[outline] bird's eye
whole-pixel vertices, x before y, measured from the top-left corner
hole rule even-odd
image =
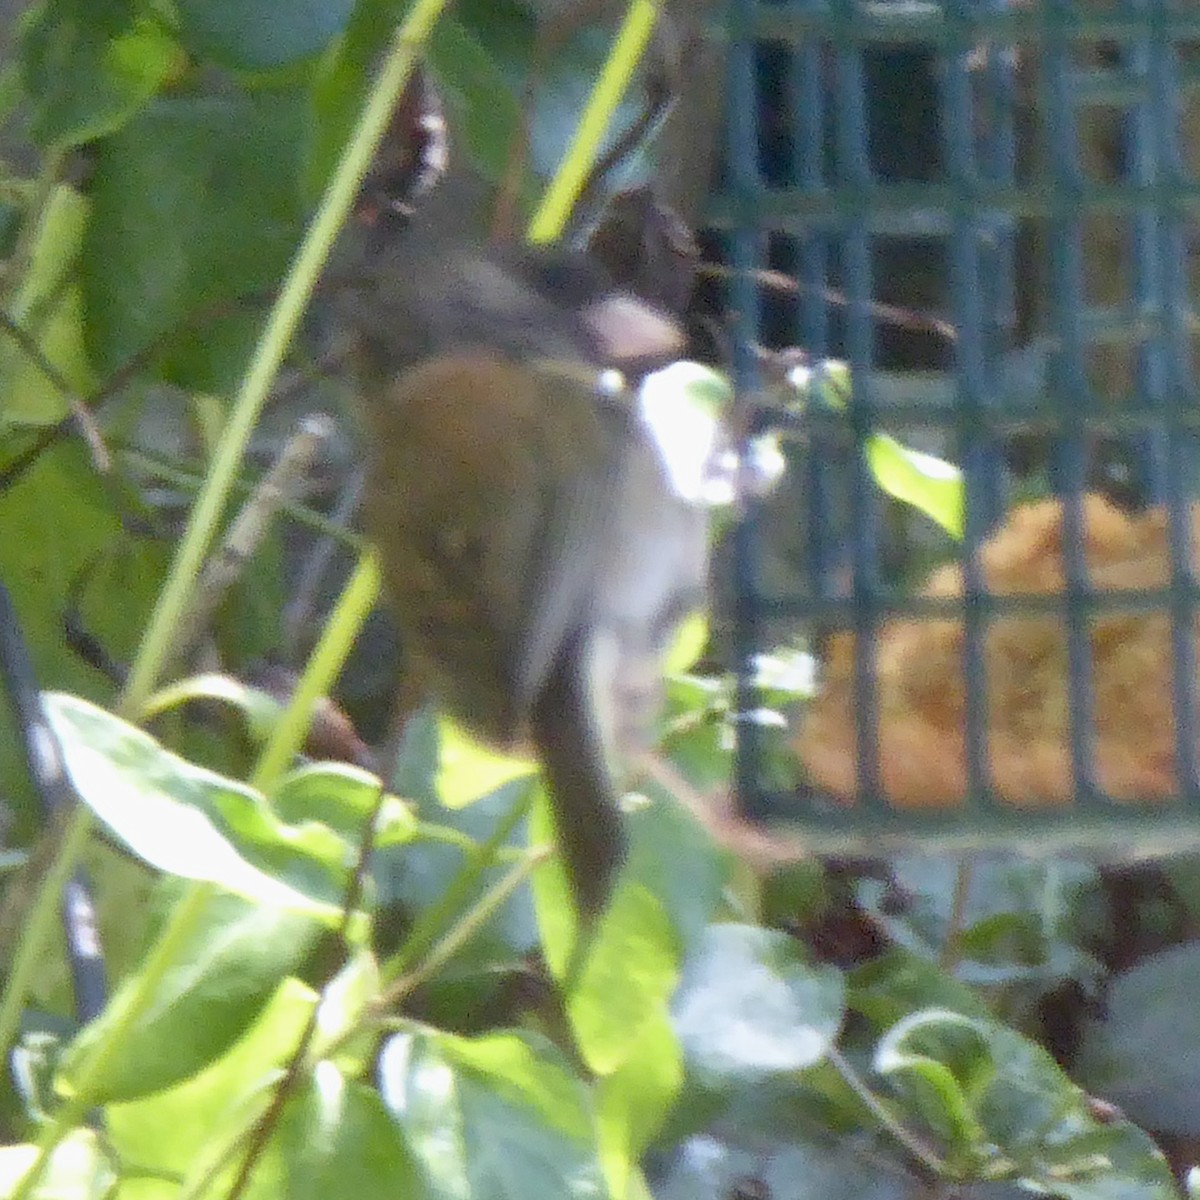
[[[597,378],[597,391],[606,396],[616,396],[622,393],[626,387],[626,381],[622,372],[612,367],[601,372]]]

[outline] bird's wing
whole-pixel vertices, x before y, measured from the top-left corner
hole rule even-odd
[[[506,551],[509,565],[520,563],[525,567],[515,583],[511,640],[514,652],[514,686],[523,704],[530,704],[543,685],[564,642],[590,623],[603,551],[616,506],[624,448],[628,445],[632,416],[624,394],[604,392],[594,371],[541,362],[537,367],[540,400],[547,412],[531,439],[530,452],[538,458],[530,477],[538,479],[538,494],[523,522],[513,522],[513,535],[523,543]]]

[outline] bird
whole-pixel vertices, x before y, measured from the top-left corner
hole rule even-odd
[[[367,175],[355,218],[363,250],[340,286],[343,324],[349,332],[367,468],[363,517],[381,564],[385,592],[411,664],[444,711],[486,744],[506,750],[529,745],[543,772],[562,864],[581,929],[593,929],[609,900],[628,846],[618,805],[624,767],[649,747],[662,696],[663,658],[683,617],[703,603],[707,578],[708,520],[704,505],[675,488],[663,447],[638,407],[638,383],[645,374],[681,356],[685,337],[675,317],[609,282],[596,262],[577,249],[481,247],[454,235],[451,221],[423,220],[379,191],[386,177]]]

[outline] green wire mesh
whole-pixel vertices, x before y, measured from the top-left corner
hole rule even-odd
[[[732,269],[730,308],[738,314],[738,372],[745,387],[761,384],[761,349],[788,346],[849,363],[851,384],[843,408],[764,409],[764,423],[782,431],[792,470],[782,493],[750,503],[735,542],[739,809],[751,820],[800,832],[812,848],[851,852],[926,839],[945,847],[1013,840],[1033,849],[1081,845],[1153,852],[1200,842],[1195,656],[1197,423],[1195,371],[1192,242],[1200,228],[1200,10],[1182,0],[942,0],[732,0],[729,16],[728,134],[724,181],[710,212]],[[866,453],[880,430],[959,465],[965,497],[961,542],[881,494]],[[818,652],[816,695],[785,702],[763,684],[762,656],[782,644]]]

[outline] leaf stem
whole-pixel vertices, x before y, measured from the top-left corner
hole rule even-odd
[[[58,1110],[39,1138],[37,1157],[10,1196],[9,1200],[25,1200],[32,1195],[54,1150],[70,1134],[96,1102],[96,1086],[115,1057],[122,1052],[126,1035],[146,1010],[167,971],[174,965],[180,947],[195,929],[214,890],[212,884],[199,884],[190,889],[173,911],[170,922],[155,944],[148,960],[138,973],[129,989],[118,992],[106,1012],[114,1015],[103,1039],[78,1073],[72,1094]]]
[[[624,21],[575,131],[568,149],[531,222],[527,237],[535,244],[552,242],[560,236],[591,167],[596,158],[611,120],[627,90],[655,27],[659,10],[653,0],[631,0]]]
[[[379,593],[379,572],[374,552],[368,552],[362,555],[333,612],[326,623],[319,643],[310,656],[285,710],[274,726],[270,739],[258,761],[250,783],[269,797],[303,744],[315,702],[329,691]]]
[[[174,561],[136,655],[118,710],[134,720],[157,684],[177,626],[207,552],[214,539],[248,441],[306,305],[375,150],[388,125],[395,103],[415,64],[417,55],[448,0],[416,0],[396,35],[356,129],[327,188],[319,208],[306,233],[253,355],[226,428],[216,449],[208,477],[197,498]]]
[[[931,1148],[904,1127],[865,1083],[840,1051],[834,1045],[827,1053],[830,1063],[864,1105],[881,1125],[905,1150],[937,1176],[945,1174],[945,1164]]]
[[[428,952],[416,968],[396,978],[376,1005],[377,1010],[390,1009],[433,974],[467,944],[528,877],[534,868],[546,859],[550,848],[537,847],[529,850],[480,899]]]
[[[449,884],[436,904],[422,914],[402,946],[381,968],[381,978],[385,988],[410,972],[413,964],[425,956],[453,915],[461,909],[485,870],[494,863],[501,848],[517,825],[529,812],[536,784],[531,780],[487,840],[472,852]]]

